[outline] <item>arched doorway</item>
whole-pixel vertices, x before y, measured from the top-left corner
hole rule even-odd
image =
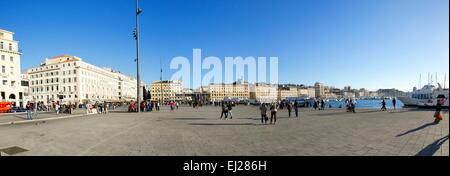
[[[16,105],[16,95],[12,94],[9,96],[9,100],[12,104],[14,108]]]

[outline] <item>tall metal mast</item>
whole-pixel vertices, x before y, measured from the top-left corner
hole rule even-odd
[[[140,86],[141,88],[140,82],[141,84],[140,75],[140,59],[139,40],[139,16],[142,11],[139,7],[139,0],[136,0],[136,27],[134,32],[134,36],[136,41],[136,54],[137,72],[137,111],[140,112],[141,112],[140,106],[141,102],[141,91]]]

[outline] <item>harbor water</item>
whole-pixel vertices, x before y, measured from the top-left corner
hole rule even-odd
[[[356,102],[356,108],[369,109],[381,109],[382,105],[382,100],[359,100],[357,101]],[[346,105],[345,101],[327,101],[329,102],[325,102],[326,108],[330,108],[330,104],[332,108],[340,108],[338,107],[345,108],[346,106]],[[393,104],[392,100],[385,100],[386,104],[386,106],[388,109],[392,109],[393,108]],[[398,110],[399,109],[403,108],[404,104],[401,101],[397,100],[396,106]]]

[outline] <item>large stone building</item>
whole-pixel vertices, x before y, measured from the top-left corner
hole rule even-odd
[[[250,96],[250,87],[248,83],[243,81],[238,81],[231,84],[211,84],[205,88],[206,92],[210,95],[209,100],[212,101],[216,102],[221,101],[228,99],[248,100]]]
[[[278,100],[285,100],[289,98],[295,98],[299,97],[298,94],[298,88],[293,86],[279,86],[278,91]]]
[[[0,29],[0,101],[5,102],[11,102],[15,106],[21,106],[23,107],[26,102],[24,102],[24,94],[21,83],[21,74],[20,59],[21,53],[19,49],[18,41],[14,41],[14,34],[15,33]]]
[[[162,102],[178,101],[182,101],[187,98],[183,95],[183,91],[182,82],[180,81],[154,81],[151,86],[151,101]]]
[[[255,102],[271,103],[277,101],[278,97],[278,86],[276,85],[266,84],[262,83],[258,83],[253,85],[250,93],[250,100],[257,101]]]
[[[323,97],[325,94],[325,88],[323,84],[318,82],[317,83],[316,82],[314,86],[315,90],[315,96],[318,97]]]
[[[303,97],[314,98],[316,97],[316,93],[315,88],[299,88],[298,91],[298,97]]]
[[[106,102],[124,102],[137,100],[137,80],[129,76],[124,75],[111,69],[103,68],[98,67],[85,62],[81,58],[74,56],[63,55],[47,59],[38,67],[27,70],[30,81],[30,94],[33,101],[38,102],[43,102],[47,104],[58,102],[65,104],[70,103],[81,103]]]

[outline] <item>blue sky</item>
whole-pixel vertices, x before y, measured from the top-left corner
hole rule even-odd
[[[201,48],[204,56],[217,56],[221,58],[228,56],[279,56],[279,79],[281,83],[295,83],[311,85],[318,81],[338,87],[349,85],[356,88],[364,87],[374,90],[380,88],[396,88],[407,90],[418,84],[419,74],[422,74],[422,83],[426,83],[426,74],[438,72],[441,83],[445,73],[449,71],[449,0],[252,0],[141,0],[141,7],[144,11],[141,16],[141,39],[143,79],[148,83],[159,78],[159,60],[162,60],[165,73],[164,77],[168,79],[175,70],[169,71],[170,60],[178,55],[192,58],[192,49]],[[135,48],[132,33],[134,26],[135,5],[134,0],[10,0],[2,0],[2,11],[0,11],[0,28],[15,32],[23,51],[22,62],[22,69],[36,66],[46,58],[62,54],[76,55],[95,65],[111,67],[135,76]]]

